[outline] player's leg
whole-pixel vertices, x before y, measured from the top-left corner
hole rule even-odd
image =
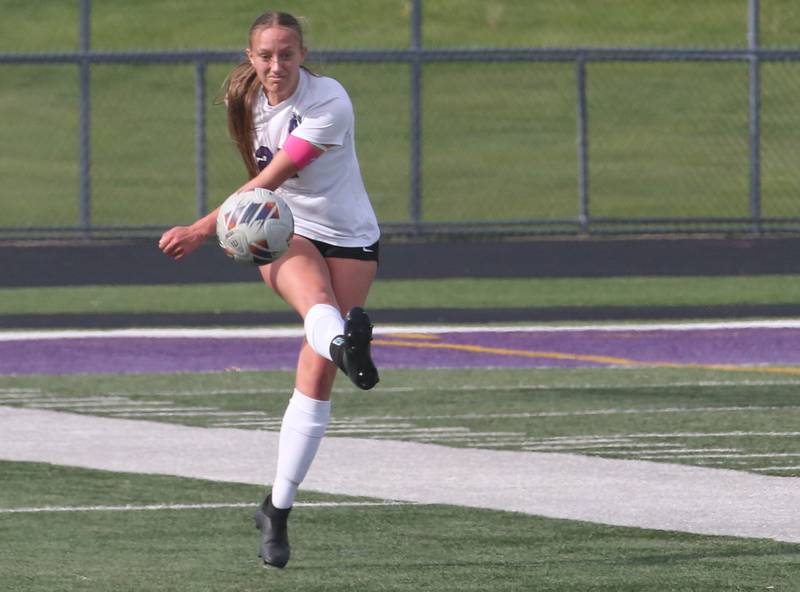
[[[331,288],[337,302],[343,314],[355,307],[363,307],[376,275],[378,267],[377,262],[334,257],[326,259],[331,281]]]
[[[287,528],[287,520],[298,490],[313,462],[330,419],[331,413],[330,390],[337,370],[333,363],[320,357],[304,341],[298,363],[296,387],[285,410],[280,429],[276,472],[270,493],[256,512],[256,523],[262,534],[261,539],[260,554],[265,563],[283,568],[289,560],[290,552]],[[297,387],[304,384],[323,385],[324,390],[307,389],[305,393]]]
[[[295,237],[286,255],[270,265],[260,268],[265,282],[303,317],[307,345],[323,359],[317,359],[305,346],[300,354],[297,389],[313,397],[326,399],[336,371],[330,370],[324,360],[332,360],[331,343],[345,332],[345,323],[335,294],[328,264],[314,244],[304,237]]]
[[[311,241],[301,236],[296,236],[292,239],[289,249],[281,258],[268,265],[259,267],[263,279],[267,285],[305,319],[310,309],[319,304],[327,304],[336,308],[336,302],[327,262]]]
[[[277,509],[287,509],[291,507],[299,487],[312,463],[330,418],[330,395],[337,370],[332,362],[315,352],[308,342],[304,340],[298,359],[294,392],[284,415],[280,434],[278,466],[270,500]],[[375,274],[376,263],[342,259],[326,259],[327,266],[330,271],[331,288],[343,310],[352,310],[343,327],[341,314],[337,310],[336,315],[339,321],[338,335],[348,331],[353,308],[364,304]]]
[[[331,356],[338,367],[342,369],[356,386],[365,390],[371,389],[379,380],[377,370],[372,361],[370,347],[372,336],[372,325],[369,318],[363,309],[368,293],[377,272],[377,262],[353,259],[332,257],[327,259],[333,291],[342,313],[346,315],[343,337],[335,339],[330,348]]]
[[[291,507],[298,489],[312,463],[330,418],[330,394],[337,370],[334,363],[315,352],[306,339],[302,344],[298,360],[294,391],[284,416],[280,435],[278,469],[273,488],[271,501],[276,508],[285,509]],[[301,274],[307,277],[304,286],[313,286],[326,279],[330,283],[320,291],[335,294],[333,301],[339,303],[343,310],[350,311],[347,322],[343,322],[339,310],[334,311],[339,327],[331,333],[335,336],[347,333],[351,325],[352,309],[364,304],[377,269],[375,262],[331,258],[321,262],[326,270],[314,272],[304,269]],[[280,274],[273,274],[272,279],[277,279],[284,295],[293,287],[286,287],[300,272],[295,271],[290,282],[280,283]],[[310,266],[319,262],[317,252],[310,252],[307,257]],[[312,305],[306,316],[311,316],[320,304]],[[365,348],[369,355],[369,342]]]
[[[330,393],[337,369],[331,361],[316,352],[308,342],[316,339],[329,347],[332,337],[346,332],[346,326],[337,307],[338,299],[334,286],[347,285],[338,289],[345,306],[363,304],[375,274],[376,263],[360,262],[360,266],[332,264],[323,259],[314,245],[301,237],[293,241],[289,254],[262,270],[265,281],[303,316],[305,321],[316,315],[316,319],[305,323],[308,337],[302,344],[297,366],[296,387],[284,416],[280,433],[277,473],[271,493],[256,511],[256,525],[261,531],[261,556],[266,563],[279,567],[285,566],[290,556],[287,521],[297,491],[313,461],[330,417]],[[326,332],[331,335],[324,341]]]
[[[276,475],[271,492],[256,512],[256,525],[261,531],[260,555],[265,563],[284,568],[290,557],[287,521],[297,490],[313,461],[330,417],[330,393],[336,369],[332,363],[319,355],[304,340],[299,353],[295,389],[284,414],[280,432]],[[280,259],[260,269],[265,282],[304,318],[308,315],[308,311],[317,304],[325,304],[335,311],[341,326],[343,322],[337,308],[326,263],[313,243],[301,237],[294,237],[288,252]]]
[[[302,237],[295,237],[287,254],[276,262],[261,269],[265,281],[303,317],[307,343],[319,356],[335,362],[360,389],[371,389],[378,381],[378,374],[371,359],[370,348],[372,328],[368,317],[361,308],[377,271],[377,262],[336,256],[324,259],[312,242]],[[298,372],[298,379],[305,383],[297,385],[301,392],[328,391],[334,375],[319,369],[313,372]],[[301,351],[300,367],[326,365]]]

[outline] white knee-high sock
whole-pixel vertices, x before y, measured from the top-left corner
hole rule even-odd
[[[331,361],[330,347],[331,342],[336,336],[344,334],[344,320],[338,309],[328,304],[316,304],[309,309],[304,320],[304,327],[307,341],[315,352]]]
[[[299,486],[304,479],[313,461],[330,418],[331,403],[310,398],[296,389],[295,390],[284,415],[280,432],[277,471],[271,494],[273,507],[286,509],[292,506]]]

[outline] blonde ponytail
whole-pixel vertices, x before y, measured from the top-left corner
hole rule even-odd
[[[256,76],[255,70],[247,59],[233,69],[226,79],[223,90],[227,112],[228,131],[244,162],[251,179],[259,173],[256,162],[254,151],[254,143],[253,110],[261,85]]]

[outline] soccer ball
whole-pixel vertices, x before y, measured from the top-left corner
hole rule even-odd
[[[288,249],[294,228],[292,212],[284,200],[270,190],[257,188],[251,191],[233,194],[224,201],[218,212],[216,230],[219,243],[225,253],[239,263],[255,265],[266,265],[279,258]]]

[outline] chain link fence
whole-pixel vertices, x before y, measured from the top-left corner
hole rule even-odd
[[[674,233],[800,233],[800,180],[793,162],[798,149],[800,117],[793,105],[800,82],[800,8],[794,0],[721,0],[695,1],[618,0],[533,3],[523,0],[379,0],[366,4],[351,0],[297,2],[296,13],[306,17],[310,68],[340,80],[350,92],[357,113],[357,142],[363,173],[385,235],[544,235]],[[187,223],[212,208],[244,180],[245,172],[228,138],[218,91],[230,67],[240,60],[248,26],[264,6],[248,0],[225,3],[197,0],[100,2],[55,0],[39,4],[0,0],[4,16],[0,31],[0,99],[3,109],[0,203],[0,239],[153,235],[172,224]]]

